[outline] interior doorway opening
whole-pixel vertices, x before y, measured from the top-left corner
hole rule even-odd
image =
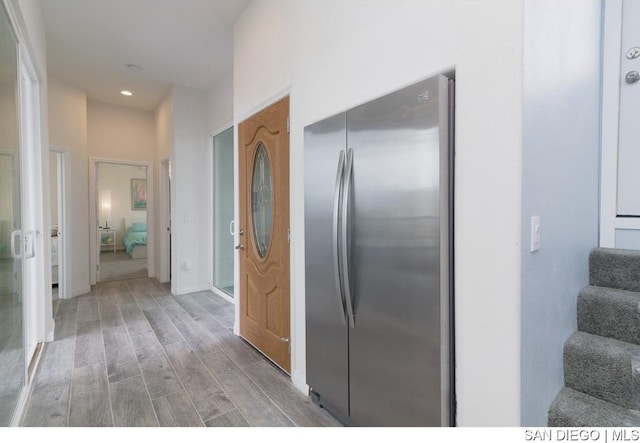
[[[149,251],[150,241],[148,218],[150,202],[150,190],[148,185],[151,181],[149,165],[119,161],[95,160],[95,188],[93,194],[95,201],[95,220],[96,232],[94,244],[96,266],[95,271],[95,282],[114,281],[145,277],[153,275],[149,267],[151,255]]]
[[[68,298],[67,273],[67,256],[68,248],[66,236],[66,198],[67,176],[67,155],[64,150],[56,148],[52,148],[49,153],[50,157],[49,161],[50,173],[49,178],[50,200],[51,252],[51,264],[52,300]]]

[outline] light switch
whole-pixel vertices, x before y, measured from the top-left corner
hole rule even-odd
[[[534,252],[540,249],[540,216],[532,216],[531,219],[531,252]]]

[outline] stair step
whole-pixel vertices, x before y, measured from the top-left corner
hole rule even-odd
[[[569,388],[564,387],[560,392],[551,405],[548,416],[548,425],[555,427],[615,427],[640,426],[640,412],[623,408],[619,406]]]
[[[631,291],[593,286],[588,286],[582,290],[578,297],[577,308],[578,330],[588,333],[636,344],[640,344],[640,293]]]
[[[640,251],[608,248],[597,248],[591,251],[589,258],[589,263],[590,285],[595,286],[606,287],[626,290],[640,292]]]
[[[635,344],[578,331],[571,336],[567,341],[564,348],[564,366],[565,386],[620,406],[630,409],[640,410],[640,346]]]

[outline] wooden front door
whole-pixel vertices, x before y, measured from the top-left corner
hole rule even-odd
[[[289,98],[287,97],[265,109],[239,124],[239,185],[240,197],[239,232],[240,236],[239,253],[240,275],[240,334],[283,369],[290,373],[290,352],[289,341],[290,335],[289,182],[289,137],[287,126],[289,111]]]

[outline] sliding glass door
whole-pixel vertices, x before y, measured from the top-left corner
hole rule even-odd
[[[214,204],[214,286],[232,297],[234,296],[234,244],[234,174],[233,127],[213,137],[213,144]]]
[[[23,288],[22,281],[23,266],[24,236],[22,232],[21,208],[20,147],[18,119],[18,68],[17,43],[6,12],[0,2],[0,426],[7,426],[11,422],[21,390],[25,382],[25,356],[23,342]]]

